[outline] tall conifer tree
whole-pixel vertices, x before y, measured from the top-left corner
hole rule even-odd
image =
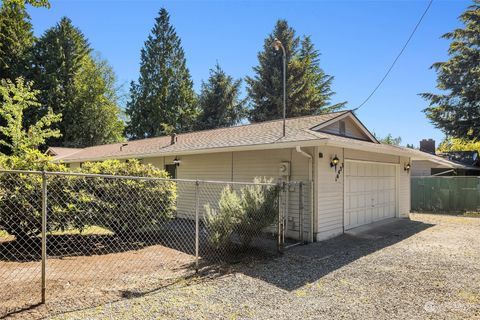
[[[0,9],[0,79],[8,79],[13,80],[21,76],[26,77],[31,65],[31,54],[34,42],[34,37],[30,21],[30,17],[26,10],[25,5],[15,2],[10,1],[3,3]]]
[[[60,139],[49,141],[49,145],[56,145],[76,147],[82,147],[119,141],[123,132],[123,128],[119,122],[120,109],[117,104],[117,97],[112,93],[116,90],[113,72],[106,62],[92,58],[92,50],[84,34],[72,24],[71,20],[63,17],[59,23],[45,32],[39,40],[35,47],[35,76],[37,88],[41,90],[40,101],[42,106],[52,108],[55,113],[62,113],[62,121],[57,125],[62,135]],[[32,116],[33,121],[42,115],[45,110],[40,110],[39,114]]]
[[[168,12],[162,8],[155,20],[155,24],[141,51],[141,57],[140,76],[137,82],[132,82],[130,90],[130,100],[127,104],[128,125],[127,132],[130,138],[134,139],[157,136],[169,133],[169,131],[184,132],[192,130],[198,112],[196,106],[196,99],[190,74],[186,66],[186,61],[180,38],[171,24]]]
[[[239,98],[240,93],[241,79],[235,80],[224,72],[218,63],[210,71],[210,75],[207,82],[203,82],[199,99],[200,114],[198,118],[196,127],[199,129],[211,129],[232,126],[238,124],[245,115],[245,101]]]
[[[458,28],[451,32],[444,34],[444,38],[452,40],[448,52],[451,58],[445,62],[436,62],[432,67],[437,71],[437,88],[446,92],[442,94],[430,93],[424,93],[420,95],[430,102],[430,106],[423,111],[435,126],[449,136],[470,140],[480,140],[480,0],[474,0],[473,4],[459,18],[464,24],[464,28]]]
[[[254,68],[255,75],[246,79],[248,86],[248,93],[252,104],[252,108],[248,118],[252,121],[257,122],[281,118],[283,111],[283,83],[282,78],[283,66],[281,50],[276,51],[273,46],[274,39],[279,39],[285,48],[287,64],[287,108],[286,113],[287,117],[291,117],[329,112],[341,108],[344,103],[331,106],[330,101],[332,94],[330,87],[333,78],[325,74],[319,65],[319,53],[314,47],[309,37],[305,37],[302,42],[285,20],[278,20],[272,33],[265,39],[263,49],[258,55],[259,65]]]

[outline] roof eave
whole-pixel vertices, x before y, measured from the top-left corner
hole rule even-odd
[[[204,154],[228,152],[252,151],[259,150],[267,150],[276,149],[293,148],[297,146],[304,147],[312,147],[322,145],[322,140],[327,140],[326,139],[307,140],[283,142],[278,142],[266,144],[260,144],[239,146],[227,147],[222,147],[203,149],[176,151],[160,152],[141,154],[117,155],[105,157],[96,157],[77,159],[67,159],[55,158],[53,162],[73,163],[93,161],[101,161],[113,159],[117,159],[121,160],[128,159],[140,159],[160,157],[178,156],[187,155]]]

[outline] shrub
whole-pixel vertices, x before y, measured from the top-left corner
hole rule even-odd
[[[0,173],[0,228],[15,236],[20,241],[26,241],[29,237],[38,235],[41,230],[42,198],[42,176],[38,174],[34,174]],[[50,162],[50,158],[35,150],[29,150],[22,156],[0,156],[0,168],[8,170],[37,170],[60,171],[67,171],[64,166]],[[47,229],[52,230],[66,228],[69,222],[52,212],[48,218]],[[49,188],[54,189],[66,184],[67,177],[63,176],[59,177],[53,181],[49,181]]]
[[[231,243],[233,234],[236,234],[240,240],[242,245],[246,246],[250,245],[253,238],[259,234],[267,227],[274,223],[278,214],[278,202],[279,186],[262,185],[259,183],[271,183],[271,180],[261,179],[257,178],[253,180],[256,184],[243,187],[238,195],[236,191],[232,191],[230,187],[227,187],[222,191],[218,205],[218,210],[212,209],[210,205],[206,205],[205,223],[207,230],[209,243],[216,248],[226,247]]]
[[[238,227],[238,234],[240,237],[243,245],[249,245],[254,237],[260,233],[264,229],[274,223],[278,215],[278,201],[277,201],[280,189],[276,186],[255,184],[242,188],[241,193],[241,205],[243,209]],[[262,179],[255,179],[254,183],[271,183],[271,180]]]
[[[209,204],[205,205],[206,214],[205,217],[205,221],[208,231],[208,238],[211,245],[217,249],[227,245],[230,241],[230,238],[238,224],[238,219],[242,214],[242,208],[240,199],[234,190],[233,192],[230,187],[226,187],[222,191],[219,202],[219,210],[212,208]]]
[[[172,218],[175,211],[176,191],[175,183],[167,180],[153,181],[148,180],[89,178],[78,176],[48,175],[48,208],[47,231],[63,231],[69,229],[83,230],[86,226],[97,225],[104,227],[121,236],[131,232],[139,232],[154,228],[158,229],[162,224]],[[4,230],[20,241],[25,241],[39,234],[41,230],[42,200],[42,175],[36,174],[0,173],[0,230]],[[126,163],[115,160],[109,160],[102,162],[85,164],[81,170],[84,173],[167,178],[166,172],[149,165],[144,165],[134,160]],[[0,156],[0,168],[10,170],[40,170],[64,172],[68,170],[64,165],[51,163],[50,158],[37,151],[30,151],[24,156]]]
[[[133,233],[146,232],[159,229],[167,222],[173,218],[176,208],[176,183],[168,180],[147,180],[119,179],[96,177],[86,180],[87,192],[92,194],[92,201],[87,204],[93,211],[89,224],[101,226],[110,230],[120,237],[127,237]],[[82,172],[100,174],[168,178],[168,174],[163,170],[158,169],[151,165],[145,165],[136,160],[131,160],[127,162],[121,162],[117,160],[108,160],[103,162],[85,163],[82,168]]]

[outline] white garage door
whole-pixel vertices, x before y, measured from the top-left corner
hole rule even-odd
[[[344,211],[345,221],[345,229],[350,229],[359,226],[395,216],[396,210],[396,169],[395,165],[380,163],[371,163],[348,161],[345,164],[345,207]]]

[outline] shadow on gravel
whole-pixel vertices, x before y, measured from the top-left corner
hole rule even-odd
[[[249,276],[260,279],[288,291],[293,291],[309,283],[315,282],[324,276],[360,258],[402,241],[433,226],[432,224],[408,220],[396,220],[356,236],[345,234],[330,240],[315,243],[290,249],[281,258],[268,261],[256,265],[239,267],[237,271]]]

